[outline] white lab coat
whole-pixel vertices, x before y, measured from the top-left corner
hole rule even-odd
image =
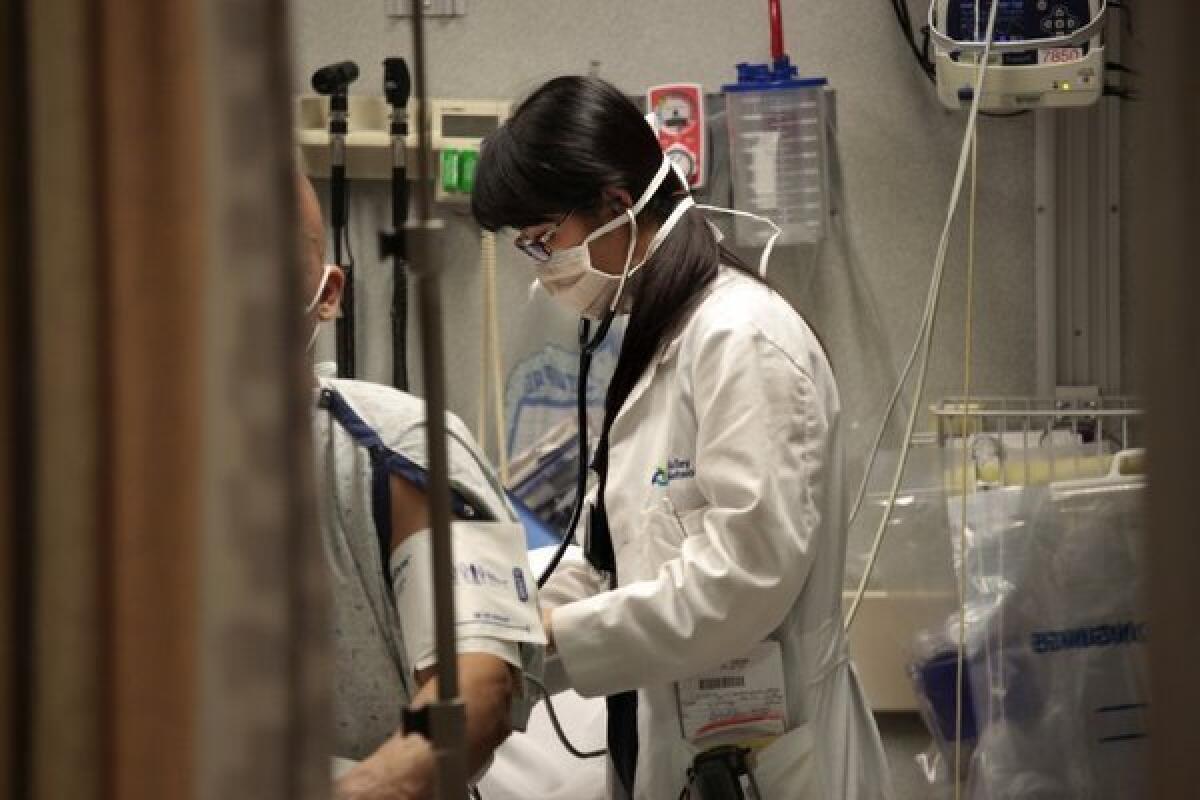
[[[847,652],[842,623],[842,595],[846,534],[838,427],[840,404],[831,368],[812,330],[780,296],[736,270],[723,267],[711,290],[676,337],[635,386],[612,426],[606,505],[620,584],[615,590],[586,565],[570,565],[558,572],[541,595],[542,606],[553,607],[552,629],[568,685],[585,697],[638,689],[639,754],[635,791],[636,800],[675,800],[697,750],[682,736],[674,682],[739,656],[768,636],[782,643],[790,731],[759,754],[756,777],[766,800],[873,800],[892,796],[882,745]]]

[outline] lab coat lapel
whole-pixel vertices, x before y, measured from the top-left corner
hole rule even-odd
[[[660,368],[674,358],[678,351],[683,333],[679,332],[664,349],[661,355],[654,359],[631,390],[629,395],[614,419],[611,429],[612,434],[617,434],[623,425],[626,417],[633,412],[639,401],[651,385]]]
[[[614,419],[610,431],[610,438],[616,438],[620,435],[628,417],[633,411],[651,384],[658,369],[659,364],[656,359],[645,371],[634,386]]]

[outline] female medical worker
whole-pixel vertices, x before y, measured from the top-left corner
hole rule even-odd
[[[689,781],[688,774],[733,709],[760,718],[746,735],[778,734],[753,756],[750,770],[765,800],[848,800],[891,797],[885,755],[846,649],[841,605],[846,537],[838,434],[839,399],[831,368],[816,337],[797,313],[720,243],[637,108],[617,89],[596,78],[560,77],[538,88],[485,143],[476,176],[472,213],[485,229],[516,228],[518,247],[532,257],[542,287],[571,310],[594,320],[613,312],[629,314],[625,336],[606,400],[604,429],[594,464],[601,482],[590,513],[588,563],[561,567],[541,594],[548,634],[570,685],[582,695],[609,697],[610,797],[675,800]],[[731,684],[759,690],[750,708],[738,709],[739,696],[712,691]]]

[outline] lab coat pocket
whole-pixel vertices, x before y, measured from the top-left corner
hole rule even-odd
[[[806,724],[792,729],[758,753],[753,771],[756,783],[764,800],[827,800],[821,766],[819,762],[812,727]]]

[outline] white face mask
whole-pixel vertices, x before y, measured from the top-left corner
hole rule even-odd
[[[538,280],[553,298],[582,316],[592,319],[601,319],[607,312],[619,310],[626,314],[631,306],[631,299],[620,303],[624,282],[646,262],[677,220],[669,219],[659,230],[642,260],[636,265],[631,264],[637,240],[637,215],[643,210],[671,170],[672,163],[664,157],[663,163],[650,183],[634,205],[590,234],[580,245],[551,252],[550,259],[538,266]],[[610,274],[597,269],[591,263],[589,244],[627,224],[632,228],[625,262],[621,274]]]
[[[665,155],[663,163],[638,201],[621,216],[610,221],[593,232],[578,246],[552,251],[550,259],[539,265],[537,280],[553,298],[582,316],[593,320],[600,319],[610,312],[628,313],[632,306],[632,297],[624,292],[625,283],[651,258],[686,212],[696,204],[690,195],[679,202],[651,240],[641,261],[633,266],[633,255],[637,240],[637,215],[648,203],[672,168],[679,175],[678,169]],[[631,224],[630,244],[621,274],[610,274],[592,267],[588,244],[626,224]],[[765,275],[770,253],[781,231],[770,219],[746,212],[705,205],[696,207],[709,211],[753,218],[770,226],[774,231],[763,251],[760,261],[760,274]],[[722,237],[718,229],[710,224],[719,242]]]
[[[316,290],[309,304],[305,307],[304,312],[305,315],[312,313],[319,303],[327,284],[329,278],[334,266],[326,264],[323,269],[322,276],[319,282]],[[312,333],[306,347],[306,353],[312,351],[317,340],[323,321],[319,320],[314,325]]]

